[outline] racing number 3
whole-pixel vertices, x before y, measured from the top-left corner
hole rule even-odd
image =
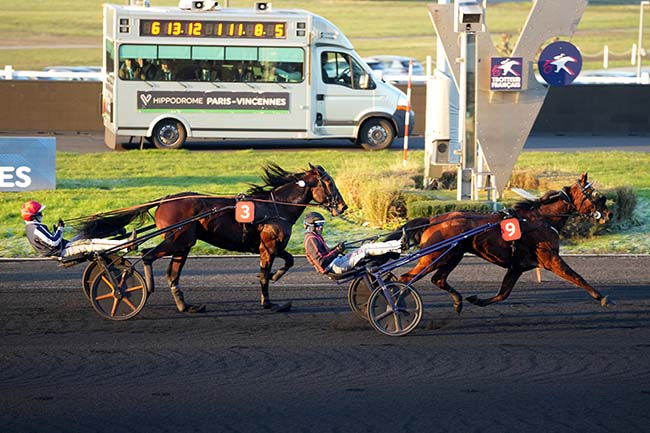
[[[235,218],[237,222],[244,223],[250,223],[254,221],[255,212],[254,203],[250,201],[241,201],[237,202],[235,210]]]
[[[519,223],[518,219],[514,218],[504,219],[500,224],[501,230],[503,240],[508,241],[512,241],[517,240],[521,238],[521,232]]]

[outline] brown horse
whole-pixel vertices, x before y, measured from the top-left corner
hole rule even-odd
[[[278,311],[287,311],[291,304],[278,305],[271,302],[268,289],[270,281],[276,281],[294,265],[294,258],[286,249],[294,225],[307,205],[314,202],[323,206],[335,216],[344,212],[347,207],[332,177],[320,166],[309,165],[309,169],[303,172],[291,174],[275,164],[270,164],[264,168],[264,185],[253,185],[244,197],[218,197],[201,195],[190,192],[169,196],[123,212],[112,212],[108,218],[95,218],[82,226],[84,237],[104,236],[121,228],[139,216],[146,215],[149,209],[157,207],[154,218],[157,229],[163,229],[206,212],[211,214],[163,235],[164,240],[154,248],[142,252],[145,265],[145,273],[150,272],[150,264],[157,259],[170,254],[172,258],[167,270],[167,280],[178,310],[182,312],[204,311],[204,306],[198,307],[187,305],[179,285],[180,275],[191,248],[200,240],[221,248],[232,251],[260,253],[260,264],[261,304],[263,308]],[[238,200],[246,200],[254,203],[254,220],[250,223],[236,222],[235,207]],[[276,256],[284,260],[284,266],[272,273],[272,266]]]
[[[404,227],[408,237],[418,243],[421,249],[435,244],[486,224],[498,223],[494,226],[464,239],[448,251],[439,250],[420,258],[415,267],[400,277],[400,281],[408,283],[436,270],[430,281],[451,295],[456,312],[460,314],[463,306],[463,296],[446,282],[449,275],[460,262],[467,251],[507,270],[500,289],[496,295],[487,299],[483,299],[473,296],[466,298],[468,302],[482,307],[507,299],[517,281],[523,272],[541,267],[550,271],[585,290],[604,306],[608,305],[608,298],[600,294],[566,263],[559,255],[559,233],[569,217],[576,214],[592,217],[602,224],[610,220],[613,215],[606,205],[606,198],[594,190],[585,173],[576,183],[559,191],[550,191],[538,200],[520,203],[506,213],[486,214],[456,211],[429,218],[420,218],[409,221]],[[513,241],[504,241],[498,222],[507,217],[518,218],[522,235],[520,239]]]

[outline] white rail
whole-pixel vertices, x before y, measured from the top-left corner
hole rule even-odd
[[[103,72],[62,70],[53,70],[55,69],[39,71],[15,71],[11,65],[7,65],[2,69],[0,69],[0,80],[72,80],[95,81],[102,81]]]

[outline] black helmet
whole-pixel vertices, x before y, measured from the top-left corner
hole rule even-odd
[[[317,226],[322,226],[325,222],[323,215],[317,212],[310,212],[305,216],[303,225],[306,230],[311,230]]]

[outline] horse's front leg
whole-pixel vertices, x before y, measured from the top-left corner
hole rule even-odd
[[[520,268],[509,268],[505,275],[500,289],[495,296],[487,299],[483,299],[479,298],[475,295],[466,298],[467,301],[475,305],[483,307],[498,302],[500,302],[508,298],[514,286],[523,272]]]
[[[553,252],[550,252],[544,256],[540,257],[540,263],[543,267],[570,282],[582,288],[593,298],[601,302],[601,306],[608,306],[614,303],[608,299],[608,297],[601,294],[589,284],[576,272],[557,254]]]
[[[278,255],[279,258],[283,259],[284,262],[284,266],[276,271],[271,275],[271,281],[278,281],[294,264],[294,257],[290,253],[283,249]]]

